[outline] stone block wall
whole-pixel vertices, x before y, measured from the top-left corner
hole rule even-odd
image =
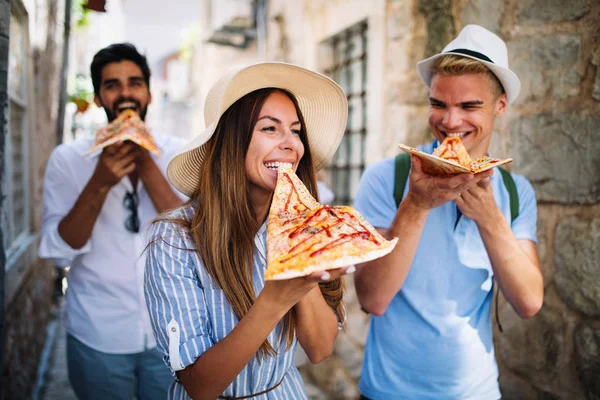
[[[37,373],[40,356],[46,340],[46,326],[51,316],[52,298],[54,287],[54,270],[51,263],[39,259],[36,263],[30,266],[27,273],[23,278],[19,289],[13,296],[6,309],[6,317],[4,352],[3,383],[4,399],[30,399],[37,377]]]

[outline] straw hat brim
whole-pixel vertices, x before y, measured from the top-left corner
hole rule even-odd
[[[451,54],[473,59],[482,63],[494,73],[501,83],[507,95],[507,100],[510,105],[518,98],[521,86],[520,80],[514,72],[509,69],[490,62],[485,61],[478,58],[461,53],[455,53],[450,51],[432,56],[417,63],[417,67],[418,73],[422,81],[429,87],[431,86],[432,73],[432,69],[436,60],[440,57]]]
[[[315,170],[321,169],[330,161],[338,147],[346,128],[348,109],[346,96],[341,87],[328,77],[301,67],[289,64],[272,62],[253,65],[227,74],[213,85],[207,96],[205,107],[205,121],[208,127],[188,143],[184,148],[169,164],[167,171],[168,180],[181,192],[190,197],[196,190],[199,173],[205,158],[205,144],[213,135],[220,118],[229,107],[245,95],[262,88],[278,88],[287,90],[295,96],[304,119]]]

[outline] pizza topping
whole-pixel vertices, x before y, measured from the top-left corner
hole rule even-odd
[[[153,138],[145,124],[134,110],[128,107],[135,104],[131,102],[126,102],[119,105],[119,110],[123,109],[115,120],[97,131],[95,139],[95,143],[86,154],[89,154],[119,141],[129,140],[160,156],[160,152]]]
[[[501,162],[501,160],[493,158],[487,156],[483,156],[472,162],[469,166],[474,172],[478,172],[481,169]]]
[[[296,211],[300,211],[299,206],[303,206],[303,209],[308,209],[308,207],[303,203],[297,190],[296,189],[292,180],[288,174],[284,174],[284,175],[287,179],[291,185],[293,190],[291,191],[290,192],[287,200],[285,206],[284,211],[288,211],[288,208],[293,195],[295,194],[297,200],[299,204],[300,205],[295,205],[294,208]]]
[[[372,260],[391,252],[398,239],[387,241],[352,207],[322,205],[314,199],[304,184],[291,169],[279,168],[278,179],[269,214],[267,248],[268,264],[265,279],[285,279],[308,275],[314,272],[343,267]]]
[[[441,144],[434,150],[433,155],[437,156],[448,161],[456,163],[460,165],[469,166],[472,161],[459,136],[447,136]]]
[[[288,251],[289,257],[283,258],[278,262],[284,263],[295,257],[305,252],[311,251],[316,244],[323,244],[323,240],[310,244],[306,247],[302,249],[302,245],[314,238],[318,234],[324,232],[329,239],[333,237],[331,230],[336,226],[343,223],[347,224],[354,232],[344,233],[339,234],[335,239],[315,250],[310,253],[308,257],[313,257],[320,254],[323,251],[343,244],[350,241],[355,238],[360,238],[374,243],[378,245],[381,243],[361,224],[357,223],[360,229],[350,224],[344,217],[350,215],[352,221],[352,217],[348,212],[340,211],[341,216],[336,213],[335,207],[324,205],[318,209],[297,228],[289,234],[288,238],[294,238],[306,232],[307,237],[302,240]],[[321,224],[310,226],[308,225],[316,216],[323,215],[324,211],[326,215],[334,216],[335,220],[328,218],[324,220]]]
[[[501,160],[485,156],[480,157],[476,160],[472,160],[469,155],[460,138],[453,135],[446,137],[442,143],[434,150],[433,154],[429,154],[415,148],[401,144],[398,146],[405,152],[420,158],[422,162],[421,168],[424,173],[436,176],[443,176],[466,173],[471,173],[475,174],[512,162],[511,158]]]

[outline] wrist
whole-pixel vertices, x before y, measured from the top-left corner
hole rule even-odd
[[[480,217],[473,220],[480,229],[493,229],[505,221],[504,215],[502,213],[495,203],[489,208],[487,213],[485,213]]]
[[[262,312],[260,313],[268,318],[272,318],[278,321],[282,319],[285,315],[292,307],[291,305],[287,307],[286,302],[276,300],[270,296],[268,291],[265,285],[265,289],[260,293],[255,302],[253,307],[255,307]]]
[[[160,175],[160,171],[150,156],[147,156],[137,162],[137,169],[139,176],[142,181],[145,181],[152,177],[153,173],[158,172]]]
[[[401,209],[407,214],[417,219],[425,219],[430,211],[430,208],[424,205],[418,200],[414,194],[409,191],[405,198],[401,203],[399,209]]]
[[[93,176],[88,183],[87,188],[92,192],[97,195],[101,196],[105,196],[110,190],[114,184],[102,182],[99,181]]]

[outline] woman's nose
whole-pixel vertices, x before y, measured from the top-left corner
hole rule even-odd
[[[286,131],[283,136],[281,141],[280,146],[282,149],[287,150],[297,151],[298,147],[301,143],[300,139],[297,134],[296,134],[290,130],[291,131]]]

